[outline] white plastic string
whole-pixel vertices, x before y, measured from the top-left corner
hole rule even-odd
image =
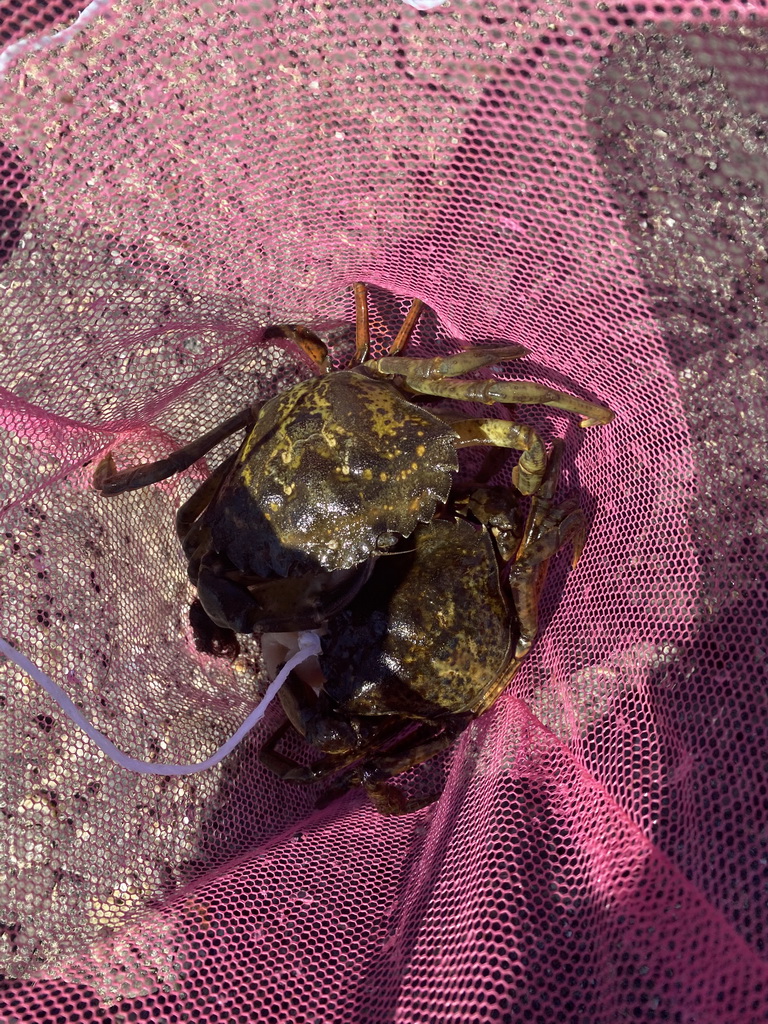
[[[307,631],[299,634],[298,641],[299,650],[287,661],[258,704],[232,736],[210,757],[202,762],[189,765],[163,764],[143,761],[125,754],[91,724],[62,689],[26,657],[0,637],[0,651],[39,684],[59,706],[70,719],[105,753],[120,766],[131,771],[153,775],[176,776],[190,775],[207,769],[217,764],[232,751],[263,717],[267,708],[293,669],[311,657],[319,654],[321,650],[320,639],[315,632]]]
[[[23,38],[0,50],[0,75],[6,74],[15,60],[25,52],[34,52],[64,44],[99,16],[106,13],[112,5],[112,0],[92,0],[79,15],[65,28]],[[443,5],[446,0],[402,0],[407,4],[420,11],[428,11]]]
[[[32,35],[21,39],[9,45],[4,49],[0,51],[0,75],[5,74],[16,59],[25,51],[34,52],[51,47],[63,45],[98,16],[105,13],[111,6],[113,0],[92,0],[74,20],[70,25],[62,29],[38,35]]]
[[[420,11],[428,11],[444,5],[445,0],[402,0],[407,4]]]

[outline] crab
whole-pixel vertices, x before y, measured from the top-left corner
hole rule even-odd
[[[177,512],[176,527],[204,616],[210,620],[210,629],[198,625],[199,642],[215,651],[227,648],[227,640],[210,640],[216,629],[244,634],[317,628],[352,601],[370,577],[377,559],[432,519],[438,506],[447,501],[458,465],[457,449],[467,446],[497,446],[522,452],[512,474],[513,485],[526,495],[539,489],[546,465],[546,451],[537,433],[529,426],[507,420],[440,415],[420,405],[421,395],[484,403],[543,404],[580,414],[582,427],[608,423],[614,416],[608,408],[534,383],[488,379],[458,379],[462,374],[524,356],[527,350],[518,345],[481,346],[438,358],[401,356],[421,312],[422,303],[415,299],[387,356],[369,360],[367,287],[356,283],[356,346],[350,368],[330,372],[323,342],[304,327],[271,327],[263,337],[285,337],[300,346],[315,362],[317,374],[290,387],[264,403],[257,402],[167,458],[118,472],[111,452],[98,464],[92,483],[103,495],[115,495],[152,484],[185,470],[223,440],[241,430],[247,431],[238,451],[222,462]]]
[[[519,514],[520,495],[510,488],[480,488],[463,501],[453,501],[428,524],[419,524],[409,540],[377,562],[369,580],[347,608],[329,620],[323,635],[318,679],[292,673],[279,694],[287,719],[260,751],[263,763],[286,781],[311,784],[339,772],[341,781],[330,793],[361,784],[382,813],[407,813],[437,798],[410,800],[389,780],[447,748],[473,719],[490,709],[521,665],[537,634],[539,597],[551,557],[568,542],[573,543],[573,566],[578,562],[586,536],[584,515],[573,497],[555,507],[553,500],[560,472],[563,442],[555,442],[544,476],[533,497],[524,527]],[[305,767],[277,751],[278,742],[292,728],[324,756]]]

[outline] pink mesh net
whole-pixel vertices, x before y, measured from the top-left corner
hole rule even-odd
[[[256,704],[264,682],[255,640],[233,666],[195,651],[185,613],[191,596],[172,516],[203,475],[198,469],[146,490],[106,501],[89,489],[94,459],[112,447],[123,464],[157,457],[308,372],[296,353],[260,342],[261,325],[302,320],[330,333],[339,360],[347,350],[353,280],[372,283],[374,340],[386,343],[412,295],[429,303],[412,351],[431,354],[494,337],[530,347],[521,374],[607,402],[618,414],[612,426],[582,433],[567,414],[526,408],[519,418],[566,440],[566,489],[576,489],[593,525],[579,569],[555,561],[542,604],[543,635],[511,687],[448,753],[406,777],[414,792],[446,779],[440,802],[404,818],[381,818],[358,790],[315,812],[318,789],[291,788],[263,768],[257,755],[278,711],[227,760],[203,774],[172,780],[129,773],[104,757],[22,670],[3,661],[0,732],[0,1014],[5,1021],[325,1021],[762,1023],[768,1015],[766,976],[766,428],[767,27],[764,3],[458,2],[421,13],[399,2],[91,4],[21,0],[1,7],[0,212],[3,486],[0,634],[62,685],[95,726],[134,757],[183,763],[206,759]]]

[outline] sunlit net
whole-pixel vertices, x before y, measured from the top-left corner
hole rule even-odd
[[[168,780],[130,773],[104,757],[25,672],[3,661],[0,695],[0,1018],[14,1022],[161,1021],[561,1022],[678,1021],[682,1024],[748,1024],[768,1017],[765,959],[766,793],[766,345],[768,34],[763,4],[458,3],[421,13],[400,2],[142,4],[21,1],[1,12],[0,228],[2,496],[0,635],[64,688],[95,727],[135,758],[184,764],[204,760],[238,727],[265,688],[256,639],[233,665],[197,652],[186,615],[191,596],[172,516],[207,472],[199,467],[157,486],[107,501],[89,487],[95,459],[111,448],[122,465],[158,457],[309,372],[299,353],[260,341],[263,325],[301,320],[328,334],[339,362],[348,351],[354,280],[371,283],[374,342],[388,342],[413,295],[429,304],[412,349],[427,355],[494,338],[522,343],[532,352],[513,372],[608,403],[618,414],[612,426],[582,432],[569,414],[525,408],[518,418],[567,443],[563,489],[578,494],[592,527],[579,569],[555,560],[542,603],[542,637],[507,693],[446,755],[408,774],[411,793],[446,784],[439,803],[404,818],[381,818],[358,791],[315,811],[320,789],[287,786],[261,766],[257,751],[280,719],[277,707],[228,760],[201,774]]]

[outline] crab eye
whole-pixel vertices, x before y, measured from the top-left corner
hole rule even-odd
[[[389,551],[396,546],[400,539],[398,534],[391,532],[384,532],[377,537],[376,542],[377,549],[384,552]]]

